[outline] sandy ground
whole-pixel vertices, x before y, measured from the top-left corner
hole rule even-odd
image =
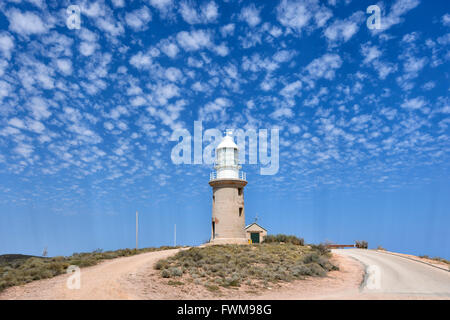
[[[341,270],[331,272],[324,278],[313,277],[289,283],[284,283],[262,290],[255,292],[254,288],[243,286],[238,289],[222,289],[218,292],[208,291],[204,286],[191,283],[176,286],[167,284],[169,280],[160,278],[159,272],[152,267],[158,260],[174,254],[181,249],[172,249],[163,251],[151,252],[129,257],[120,258],[103,262],[95,266],[81,269],[81,288],[77,290],[69,290],[66,285],[68,275],[61,275],[51,279],[37,281],[21,286],[13,287],[6,290],[0,295],[0,299],[265,299],[269,300],[280,299],[336,299],[357,297],[364,274],[363,266],[353,258],[335,255],[333,259],[339,266]]]

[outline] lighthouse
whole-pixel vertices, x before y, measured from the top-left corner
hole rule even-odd
[[[245,172],[240,171],[241,167],[239,164],[239,150],[232,137],[232,131],[228,130],[216,150],[215,171],[211,173],[209,184],[212,188],[213,193],[212,200],[211,244],[230,244],[249,243],[246,237],[245,226],[244,188],[247,184]]]

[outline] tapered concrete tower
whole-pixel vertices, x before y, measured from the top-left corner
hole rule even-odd
[[[240,171],[241,167],[239,164],[239,151],[237,146],[233,140],[231,131],[227,131],[226,135],[216,149],[216,155],[215,172],[211,173],[209,184],[213,189],[212,220],[211,238],[210,242],[214,244],[239,243],[247,243],[245,229],[244,188],[247,183],[245,173]]]

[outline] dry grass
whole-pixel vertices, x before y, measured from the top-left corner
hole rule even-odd
[[[450,261],[440,257],[430,257],[427,255],[422,255],[418,257],[422,258],[432,260],[439,262],[445,263],[449,265],[450,265]]]
[[[229,288],[238,287],[243,284],[247,287],[267,287],[269,283],[302,279],[306,276],[325,276],[328,271],[339,269],[330,262],[331,253],[322,246],[302,246],[290,244],[269,243],[256,245],[217,245],[200,248],[192,248],[182,251],[171,257],[158,261],[155,266],[163,278],[177,279],[204,285],[209,291],[219,291],[220,287]]]
[[[12,286],[25,284],[35,280],[50,278],[66,272],[67,268],[71,265],[75,265],[81,267],[85,267],[94,265],[104,260],[134,255],[147,252],[176,248],[164,246],[159,248],[125,249],[103,252],[99,249],[91,253],[75,253],[71,256],[65,257],[61,256],[51,258],[31,256],[21,255],[0,255],[0,292],[5,289]]]

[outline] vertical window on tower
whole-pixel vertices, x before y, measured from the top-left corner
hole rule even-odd
[[[242,194],[242,188],[238,188],[238,195],[241,196]]]
[[[239,209],[239,216],[242,216],[243,209],[241,206]]]

